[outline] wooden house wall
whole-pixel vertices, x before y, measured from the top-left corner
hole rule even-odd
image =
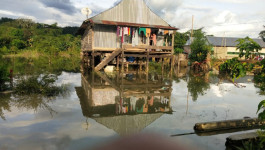
[[[115,26],[98,25],[95,25],[94,28],[94,47],[107,48],[117,48],[119,47],[119,43],[117,43],[117,37],[116,33],[117,31],[117,27]]]
[[[93,30],[91,28],[87,28],[81,40],[81,47],[82,51],[88,50],[92,50],[93,44],[92,35],[93,37]]]

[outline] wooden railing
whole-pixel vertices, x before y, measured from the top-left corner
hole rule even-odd
[[[168,50],[172,50],[172,46],[156,46],[142,45],[135,46],[129,45],[123,45],[122,47],[125,49],[153,49]]]

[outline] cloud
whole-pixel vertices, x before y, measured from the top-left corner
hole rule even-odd
[[[258,1],[256,0],[216,0],[216,1],[224,3],[234,3],[238,4],[247,3],[253,3],[254,1]]]
[[[160,16],[170,20],[175,13],[178,8],[182,5],[183,1],[184,0],[158,0],[160,1],[154,0],[146,0],[147,5],[149,6],[151,10]]]
[[[58,9],[63,12],[67,14],[71,14],[70,15],[75,13],[77,10],[74,6],[70,1],[71,0],[38,0],[47,7],[51,7],[57,9]]]
[[[233,13],[229,11],[224,11],[222,12],[215,17],[214,20],[215,23],[229,23],[236,22],[236,16],[237,18],[236,14]]]
[[[258,37],[258,33],[262,30],[264,30],[263,26],[265,23],[265,14],[263,6],[265,0],[200,0],[202,1],[192,0],[187,1],[183,0],[144,0],[152,11],[161,17],[171,25],[180,28],[184,32],[191,29],[191,19],[194,14],[194,28],[198,28],[205,27],[206,34],[212,34],[216,36],[223,36],[225,31],[227,36],[240,37],[250,36],[251,37]],[[17,17],[29,18],[39,22],[51,24],[57,22],[59,26],[80,26],[87,17],[81,13],[81,9],[85,7],[91,8],[93,12],[90,17],[94,16],[118,4],[122,0],[100,0],[96,1],[92,0],[0,0],[0,17],[4,17],[19,18]]]

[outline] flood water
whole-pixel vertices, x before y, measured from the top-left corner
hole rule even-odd
[[[256,113],[258,104],[265,96],[259,94],[259,89],[255,87],[251,81],[253,77],[247,76],[236,81],[236,82],[245,87],[239,88],[230,82],[225,80],[221,80],[216,76],[209,73],[202,75],[185,73],[176,75],[151,73],[147,75],[143,73],[135,72],[107,74],[103,72],[99,73],[94,73],[86,71],[76,72],[57,71],[58,78],[56,85],[67,84],[69,88],[68,94],[63,96],[58,96],[51,99],[47,99],[40,96],[29,95],[22,98],[11,94],[0,94],[0,149],[14,149],[27,150],[31,149],[50,150],[64,149],[68,150],[85,149],[90,149],[116,139],[122,136],[138,133],[155,133],[170,137],[173,141],[204,150],[222,150],[226,149],[225,142],[227,137],[242,132],[232,133],[227,133],[215,135],[192,134],[180,136],[171,136],[181,134],[190,133],[194,132],[193,127],[196,123],[212,121],[217,121],[233,119],[241,119],[244,117],[257,117]]]

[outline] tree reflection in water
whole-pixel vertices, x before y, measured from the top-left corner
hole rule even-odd
[[[4,111],[8,111],[11,112],[11,108],[10,99],[11,94],[0,94],[0,116],[3,120],[7,120],[6,119],[4,115]]]
[[[6,119],[4,112],[7,111],[11,112],[11,106],[13,106],[17,108],[18,109],[34,110],[34,112],[36,112],[40,110],[40,109],[49,111],[50,114],[53,118],[53,116],[58,113],[48,104],[51,103],[54,99],[54,97],[46,97],[42,95],[35,94],[29,95],[25,95],[23,96],[15,94],[1,94],[0,97],[0,116],[3,120],[7,120]]]
[[[190,74],[188,79],[187,82],[188,82],[187,84],[188,92],[189,90],[191,97],[192,95],[192,100],[195,101],[197,100],[199,95],[203,96],[203,95],[207,94],[205,92],[210,89],[209,78],[209,73],[205,73],[207,74]]]

